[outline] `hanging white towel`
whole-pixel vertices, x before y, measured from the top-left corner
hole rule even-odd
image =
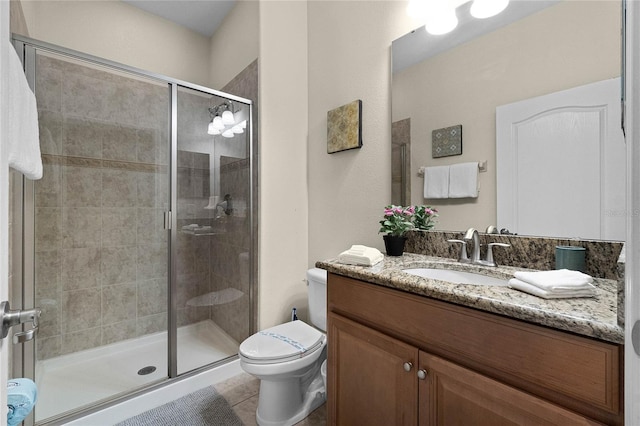
[[[14,48],[8,42],[3,48],[9,49],[8,62],[8,127],[7,137],[8,155],[8,162],[9,166],[22,173],[31,180],[41,179],[43,170],[39,141],[38,115],[35,95],[29,87],[19,58]]]
[[[449,198],[449,166],[436,166],[434,167],[425,167],[424,184],[424,199],[434,199]]]
[[[449,186],[449,198],[478,198],[478,162],[470,162],[455,164],[450,166]]]

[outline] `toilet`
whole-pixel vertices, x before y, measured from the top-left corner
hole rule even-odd
[[[240,365],[244,371],[260,379],[259,398],[256,419],[259,426],[284,425],[293,425],[306,417],[326,400],[325,383],[321,369],[326,359],[326,270],[314,268],[307,271],[309,310],[309,319],[313,326],[297,319],[256,333],[242,342],[239,348]]]

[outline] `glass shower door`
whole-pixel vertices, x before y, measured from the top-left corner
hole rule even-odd
[[[15,228],[20,247],[13,246],[14,262],[23,274],[13,277],[16,296],[11,305],[42,308],[38,336],[32,341],[14,347],[13,375],[32,378],[38,386],[38,401],[26,424],[59,422],[93,407],[111,404],[135,392],[197,369],[234,359],[240,342],[251,334],[253,321],[252,282],[255,269],[255,171],[252,165],[251,101],[17,36],[14,41],[24,55],[26,77],[36,92],[44,173],[41,181],[17,180],[14,190],[16,216],[22,216]],[[215,135],[209,125],[224,114],[227,121]]]
[[[35,238],[34,245],[35,305],[42,308],[40,331],[35,344],[35,379],[40,392],[34,418],[39,421],[73,411],[167,378],[168,276],[168,232],[164,228],[164,214],[169,204],[169,119],[170,91],[167,83],[47,51],[30,48],[35,62],[35,91],[39,110],[41,147],[45,176],[34,184],[34,206]]]
[[[177,176],[176,241],[174,283],[177,330],[177,373],[181,374],[224,359],[237,354],[239,344],[248,334],[250,313],[249,292],[249,255],[250,231],[247,204],[250,184],[246,124],[249,106],[214,94],[179,86],[177,92]],[[221,124],[224,111],[229,111],[235,118],[214,131],[213,124]]]

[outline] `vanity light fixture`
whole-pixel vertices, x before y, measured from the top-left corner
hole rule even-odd
[[[471,0],[410,0],[407,9],[408,15],[425,23],[425,27],[427,32],[433,35],[440,35],[445,34],[455,29],[458,23],[458,19],[456,15],[456,8]],[[479,19],[484,19],[496,15],[504,10],[509,5],[509,0],[473,0],[470,10],[472,16]]]
[[[221,135],[227,138],[231,138],[236,134],[243,133],[246,126],[246,120],[240,123],[236,123],[234,115],[238,111],[234,109],[232,102],[227,100],[221,104],[213,107],[208,107],[211,119],[210,123],[208,124],[207,133],[211,135]]]

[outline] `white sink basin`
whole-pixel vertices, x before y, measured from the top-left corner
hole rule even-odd
[[[403,272],[426,278],[439,280],[459,284],[483,285],[488,286],[508,286],[508,280],[488,276],[470,272],[443,269],[425,268],[414,268],[412,269],[404,269]]]

